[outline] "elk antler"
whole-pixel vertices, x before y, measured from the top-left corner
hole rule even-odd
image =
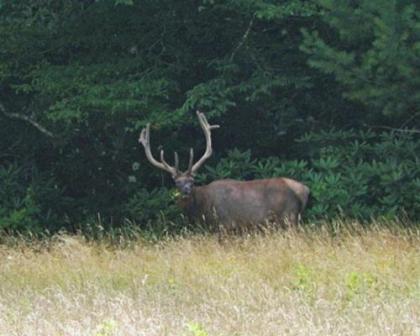
[[[209,125],[209,124],[204,114],[198,111],[196,111],[201,126],[204,132],[206,140],[206,148],[205,152],[201,158],[193,166],[194,158],[194,152],[192,148],[190,150],[190,158],[189,162],[188,169],[184,174],[179,171],[179,160],[178,155],[175,151],[174,155],[175,167],[170,166],[166,161],[164,157],[164,152],[162,149],[160,152],[160,162],[155,159],[154,158],[151,152],[150,145],[150,124],[147,124],[146,128],[142,130],[139,138],[139,142],[143,145],[147,159],[155,166],[170,173],[174,177],[175,177],[181,174],[190,175],[194,175],[204,162],[206,160],[210,157],[212,153],[211,130],[219,127],[219,125]]]
[[[150,145],[150,124],[147,124],[146,128],[142,130],[139,138],[139,142],[143,145],[147,159],[155,166],[170,173],[173,176],[177,176],[179,172],[178,167],[178,156],[175,152],[175,167],[170,166],[164,159],[164,152],[162,149],[160,152],[160,156],[161,162],[155,160],[151,152]]]
[[[194,154],[192,148],[190,151],[190,160],[189,167],[187,173],[188,174],[194,175],[204,162],[211,156],[212,152],[211,130],[219,127],[219,125],[210,125],[205,117],[204,113],[197,111],[196,113],[198,117],[201,126],[204,132],[206,141],[206,148],[205,152],[201,158],[192,166],[193,160],[193,156]]]

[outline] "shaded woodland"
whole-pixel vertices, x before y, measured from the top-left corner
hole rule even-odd
[[[261,177],[288,176],[301,181],[310,187],[312,200],[305,217],[309,222],[340,217],[365,220],[397,217],[415,221],[420,219],[420,8],[416,1],[394,0],[281,0],[196,0],[192,1],[112,0],[81,1],[71,0],[2,0],[0,7],[0,229],[8,231],[54,232],[61,229],[74,230],[100,220],[103,226],[118,226],[128,221],[144,227],[163,222],[177,223],[180,216],[171,178],[148,163],[138,140],[140,130],[150,121],[152,128],[152,147],[155,152],[163,146],[168,154],[178,150],[182,164],[187,165],[190,146],[199,156],[205,148],[205,141],[195,116],[196,109],[204,112],[210,122],[222,126],[213,133],[213,155],[196,179],[201,184],[225,177],[247,180]]]

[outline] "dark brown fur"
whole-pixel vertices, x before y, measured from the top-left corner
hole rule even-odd
[[[243,229],[263,225],[268,221],[282,225],[286,224],[291,225],[297,224],[300,215],[306,205],[309,193],[309,189],[299,182],[285,178],[273,178],[248,181],[224,180],[217,180],[205,186],[193,187],[192,192],[188,195],[182,197],[179,203],[190,220],[203,222],[230,231]]]

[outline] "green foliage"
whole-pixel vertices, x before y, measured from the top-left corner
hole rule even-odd
[[[315,290],[316,290],[313,271],[310,268],[303,264],[297,264],[294,268],[294,275],[293,288],[302,292],[310,296],[314,295]]]
[[[377,286],[378,281],[376,277],[369,273],[353,271],[346,275],[345,282],[346,287],[347,291],[346,295],[349,300],[353,299],[356,296],[364,293],[368,291],[368,290]]]
[[[154,221],[168,219],[175,219],[180,216],[180,210],[176,204],[176,192],[174,189],[170,190],[162,188],[160,189],[155,189],[151,191],[144,189],[137,191],[128,201],[125,212],[130,219],[140,224],[145,224],[151,221]]]
[[[203,326],[199,323],[192,322],[194,323],[188,323],[187,326],[188,331],[194,336],[208,336],[208,334],[205,330]]]
[[[411,218],[418,218],[420,212],[417,193],[420,174],[418,153],[420,149],[420,144],[412,135],[403,133],[402,134],[384,133],[376,136],[371,133],[361,133],[337,131],[332,131],[319,135],[307,136],[304,141],[319,145],[319,151],[311,161],[311,170],[302,179],[306,180],[312,191],[312,195],[316,204],[311,210],[312,215],[319,218],[325,216],[341,215],[365,219],[372,217],[391,217],[407,215]],[[347,138],[347,141],[325,141],[324,135],[328,138],[334,138],[334,134],[341,139]]]
[[[309,213],[314,218],[342,215],[361,217],[405,213],[418,217],[418,161],[405,155],[418,150],[418,140],[395,136],[381,139],[373,132],[359,132],[367,124],[388,128],[413,128],[420,115],[416,109],[419,105],[419,21],[418,6],[409,1],[333,1],[203,0],[199,2],[118,0],[83,1],[73,0],[12,1],[2,0],[0,8],[0,34],[3,40],[0,55],[0,164],[3,185],[8,185],[8,194],[2,194],[0,209],[1,227],[16,230],[44,227],[54,230],[64,227],[73,230],[101,216],[103,223],[123,223],[126,217],[143,226],[158,218],[175,218],[178,214],[170,192],[171,182],[148,163],[137,141],[139,131],[150,121],[153,151],[187,153],[186,145],[202,151],[204,139],[195,117],[196,108],[205,112],[210,122],[222,125],[214,135],[215,155],[198,179],[200,184],[219,178],[253,178],[284,175],[303,180],[311,186],[314,204]],[[5,173],[11,166],[16,175]],[[354,131],[338,132],[353,127]]]
[[[206,170],[197,177],[197,182],[200,183],[206,182],[208,183],[214,180],[220,179],[237,178],[246,179],[251,177],[253,167],[256,161],[251,159],[251,151],[249,150],[242,152],[237,149],[234,149],[230,151],[229,150],[226,157],[220,160],[214,168],[209,166],[206,167]]]
[[[27,171],[14,165],[0,167],[0,231],[14,232],[21,231],[28,231],[32,233],[39,233],[46,229],[50,229],[55,218],[52,212],[57,202],[56,198],[60,197],[60,192],[57,188],[52,179],[47,179],[36,172],[31,171]]]
[[[309,56],[309,65],[327,74],[333,74],[336,80],[345,88],[344,96],[352,100],[357,101],[376,111],[391,117],[401,117],[409,118],[420,104],[420,96],[418,88],[420,84],[420,68],[418,62],[420,55],[420,14],[418,5],[408,1],[386,0],[376,1],[364,0],[355,2],[347,0],[333,1],[325,0],[318,1],[323,11],[322,20],[326,26],[314,32],[304,31],[305,40],[302,48]]]
[[[104,322],[97,326],[97,330],[94,335],[95,336],[111,336],[116,334],[117,330],[117,323],[113,320],[112,319]],[[118,0],[120,1],[122,0]]]

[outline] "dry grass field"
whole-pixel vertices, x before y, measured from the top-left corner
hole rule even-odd
[[[321,229],[307,231],[299,230],[227,239],[221,242],[215,236],[197,235],[166,239],[156,243],[150,243],[139,238],[119,246],[111,246],[105,239],[100,242],[88,242],[80,236],[58,236],[48,242],[15,243],[0,245],[0,335],[87,335],[91,336],[132,335],[220,336],[249,335],[263,336],[294,335],[420,335],[420,233],[415,230],[373,227],[365,230],[358,225],[341,227],[337,224],[335,233]]]

